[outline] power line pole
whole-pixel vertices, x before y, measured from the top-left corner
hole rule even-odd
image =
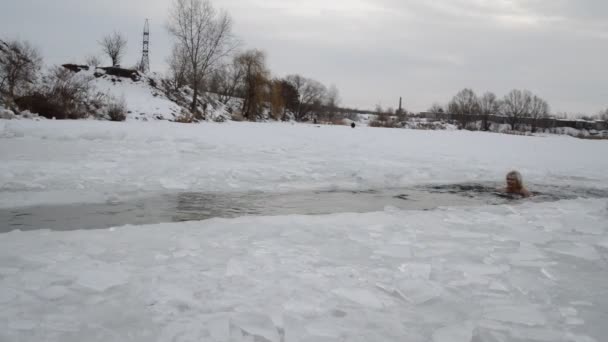
[[[143,36],[143,42],[142,57],[140,65],[140,70],[141,72],[146,73],[150,71],[149,54],[150,31],[149,26],[149,21],[147,18],[145,21]]]

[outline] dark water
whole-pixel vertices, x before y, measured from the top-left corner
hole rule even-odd
[[[88,204],[53,205],[11,209],[0,209],[0,231],[48,229],[61,231],[83,229],[99,229],[130,224],[134,225],[201,220],[212,218],[229,218],[252,215],[268,216],[298,214],[305,215],[317,215],[348,212],[370,212],[384,210],[387,206],[408,210],[431,210],[445,206],[469,206],[492,205],[525,201],[543,202],[579,198],[608,198],[608,189],[603,190],[588,188],[557,187],[542,185],[534,185],[535,197],[523,200],[496,192],[498,184],[467,184],[423,185],[409,188],[360,191],[329,191],[278,193],[251,192],[247,193],[210,193],[188,192],[173,194],[166,194],[120,202]]]

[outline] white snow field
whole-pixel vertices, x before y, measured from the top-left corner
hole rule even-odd
[[[65,232],[43,230],[0,234],[0,341],[253,341],[257,342],[394,341],[473,342],[535,341],[603,342],[608,334],[608,199],[580,199],[543,203],[520,201],[508,205],[404,211],[389,207],[376,213],[311,216],[249,217]],[[607,188],[608,181],[607,142],[580,140],[568,137],[525,137],[468,132],[424,131],[281,124],[255,124],[243,123],[184,125],[162,122],[134,123],[30,121],[0,121],[0,203],[3,208],[46,204],[109,201],[161,192],[199,191],[238,192],[258,190],[284,192],[306,189],[378,189],[439,182],[500,181],[509,169],[516,168],[532,183]]]

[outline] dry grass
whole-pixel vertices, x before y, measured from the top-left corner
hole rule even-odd
[[[193,123],[198,122],[198,121],[194,115],[192,113],[188,112],[182,112],[175,120],[175,122],[182,123]]]
[[[231,119],[232,121],[241,122],[246,120],[240,112],[234,112],[233,114],[232,112]]]
[[[496,133],[500,133],[509,135],[526,136],[532,136],[534,135],[530,132],[526,132],[514,130],[507,130],[498,132]]]
[[[399,122],[390,120],[386,121],[374,120],[369,123],[370,128],[371,127],[391,128],[401,128],[402,126]]]
[[[124,100],[125,99],[120,99],[120,100],[109,103],[107,113],[111,121],[124,121],[126,120],[127,112],[126,104]]]
[[[577,137],[577,138],[587,140],[608,140],[608,136],[606,135],[588,135],[588,136],[581,134],[580,133]]]

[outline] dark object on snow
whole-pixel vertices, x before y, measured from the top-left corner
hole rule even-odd
[[[157,83],[154,79],[150,78],[148,81],[150,86],[154,88],[157,88]]]
[[[315,124],[317,124],[317,120],[315,117],[313,120],[314,125]]]
[[[107,75],[115,76],[120,77],[126,78],[130,78],[134,81],[139,81],[141,77],[138,71],[137,70],[118,68],[120,67],[105,67],[103,68],[98,68],[105,71]]]
[[[90,67],[87,65],[68,64],[64,64],[61,66],[73,72],[77,73],[83,70],[84,70],[88,71]]]
[[[353,123],[351,123],[351,127],[354,128],[356,127],[356,125],[353,121]]]
[[[77,113],[69,113],[70,111],[60,102],[53,100],[57,100],[44,95],[36,93],[28,96],[20,97],[14,101],[21,110],[27,110],[33,113],[39,114],[41,116],[50,119],[54,118],[59,120],[66,119],[78,119],[82,117]]]
[[[21,110],[28,110],[33,113],[42,114],[43,117],[51,118],[61,114],[60,108],[59,108],[54,104],[50,102],[47,98],[39,94],[33,94],[16,99],[15,102],[20,109]]]

